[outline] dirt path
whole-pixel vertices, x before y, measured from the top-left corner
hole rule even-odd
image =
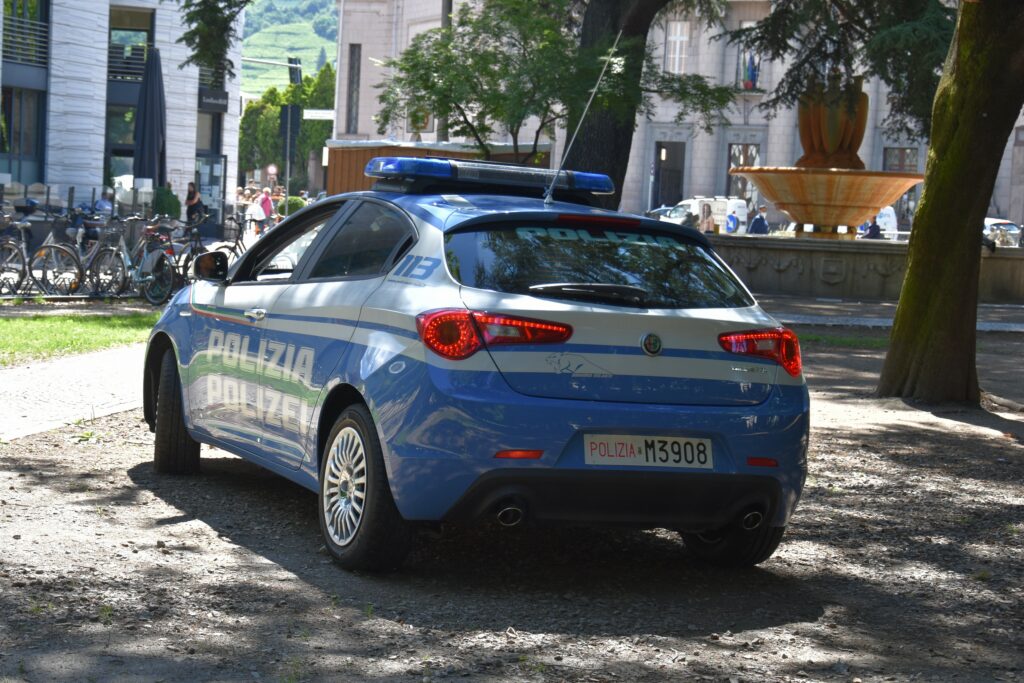
[[[745,681],[1024,680],[1024,419],[1021,415],[951,410],[937,413],[865,398],[880,352],[843,352],[811,344],[806,350],[814,403],[811,474],[804,500],[777,555],[758,570],[725,573],[690,562],[671,532],[453,530],[423,540],[403,572],[383,577],[349,574],[333,566],[321,551],[313,495],[221,451],[204,449],[203,476],[184,479],[155,475],[149,461],[153,441],[135,410],[0,445],[0,680],[237,681],[363,680],[586,681],[738,680]]]

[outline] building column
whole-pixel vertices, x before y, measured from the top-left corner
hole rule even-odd
[[[51,0],[50,54],[60,56],[49,63],[50,87],[47,94],[46,152],[44,182],[52,185],[61,184],[56,190],[64,195],[68,186],[75,186],[77,198],[86,198],[104,185],[104,156],[106,125],[107,59],[109,35],[109,13],[96,11],[95,5],[74,0]]]

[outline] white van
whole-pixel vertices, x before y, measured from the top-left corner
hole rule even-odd
[[[740,198],[719,196],[713,197],[696,196],[682,201],[665,214],[660,216],[660,220],[681,224],[685,220],[688,213],[695,215],[698,229],[702,229],[701,219],[710,214],[718,233],[727,233],[727,217],[734,211],[738,220],[738,227],[733,234],[746,234],[748,209],[746,201]]]

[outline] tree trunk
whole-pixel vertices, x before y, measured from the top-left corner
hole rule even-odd
[[[912,398],[928,402],[979,403],[979,391],[975,356],[977,304],[982,226],[1008,136],[1024,102],[1024,4],[1018,0],[968,0],[961,3],[955,32],[935,97],[924,191],[916,214],[908,254],[907,270],[877,394]]]
[[[582,50],[602,46],[622,29],[619,54],[624,60],[625,79],[630,85],[630,96],[634,101],[629,115],[592,108],[583,122],[566,163],[566,168],[608,174],[615,183],[615,194],[602,198],[602,203],[609,208],[617,208],[621,198],[622,186],[629,160],[638,107],[641,101],[640,88],[647,34],[656,15],[671,0],[633,0],[625,3],[620,0],[592,0],[587,7],[582,24],[580,46]],[[571,112],[567,132],[567,144],[583,110]]]

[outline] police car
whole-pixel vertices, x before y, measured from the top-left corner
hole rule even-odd
[[[797,338],[765,313],[700,233],[680,226],[596,208],[596,195],[614,189],[608,176],[445,159],[376,158],[365,169],[377,181],[373,190],[334,196],[302,209],[275,227],[229,268],[223,254],[207,253],[194,260],[195,281],[171,300],[150,336],[144,370],[144,417],[155,434],[154,464],[161,473],[198,472],[201,442],[227,450],[319,493],[318,516],[328,551],[346,568],[387,569],[403,562],[417,525],[488,520],[504,526],[551,522],[675,529],[697,558],[737,567],[762,562],[774,552],[800,496],[806,474],[809,404]]]

